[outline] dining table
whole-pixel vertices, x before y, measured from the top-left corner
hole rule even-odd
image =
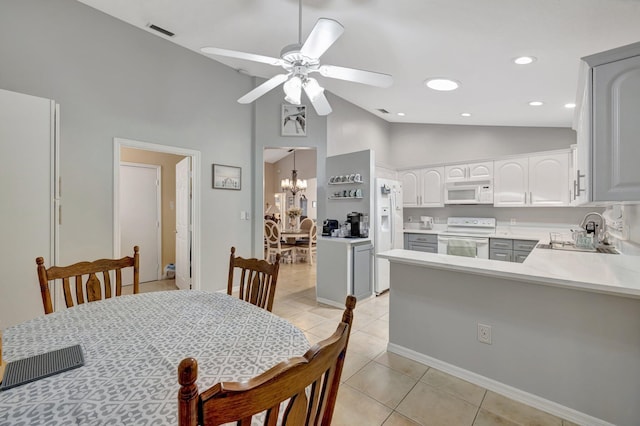
[[[8,362],[79,344],[84,356],[84,366],[0,392],[0,426],[38,425],[176,425],[178,421],[178,396],[177,367],[182,359],[193,356],[198,362],[198,386],[200,392],[221,381],[244,381],[256,376],[280,362],[305,353],[310,345],[303,332],[289,322],[263,309],[224,293],[188,290],[178,290],[127,295],[78,305],[7,328],[3,334],[3,359]]]

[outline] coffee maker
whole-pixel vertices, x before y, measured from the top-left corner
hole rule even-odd
[[[359,238],[361,235],[361,225],[363,221],[363,214],[358,212],[347,213],[347,221],[350,226],[350,233],[349,237],[354,238]]]

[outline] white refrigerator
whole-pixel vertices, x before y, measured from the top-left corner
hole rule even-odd
[[[376,178],[375,182],[374,213],[374,249],[376,253],[374,267],[374,289],[376,294],[380,294],[389,289],[390,283],[390,268],[388,260],[378,258],[377,253],[383,252],[393,249],[402,249],[404,244],[403,225],[403,207],[402,186],[399,181],[382,178]]]

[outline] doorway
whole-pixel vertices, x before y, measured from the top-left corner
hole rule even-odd
[[[162,240],[171,242],[162,246],[158,271],[161,277],[173,276],[181,270],[181,289],[200,289],[200,237],[200,152],[183,148],[117,138],[114,143],[114,257],[118,258],[128,253],[136,243],[131,241],[131,248],[122,246],[127,238],[123,235],[125,228],[120,216],[124,200],[122,196],[126,193],[120,173],[120,164],[130,151],[138,151],[158,160],[145,160],[145,162],[158,162],[170,178],[169,185],[165,185],[171,196],[165,196],[161,204],[161,213],[157,225],[165,224],[160,231],[163,236]],[[178,229],[176,221],[179,207],[183,214],[180,219],[182,232],[180,240],[183,244],[177,244],[176,233]],[[180,178],[175,174],[176,166],[183,159],[188,165],[185,173],[181,173]],[[141,247],[141,264],[145,256],[150,257]],[[185,198],[181,202],[175,198],[179,194]],[[175,190],[179,184],[182,191]],[[185,229],[188,235],[184,235]],[[183,249],[184,253],[178,252]]]
[[[295,219],[299,225],[301,220],[307,217],[317,222],[317,150],[313,148],[264,148],[263,159],[264,191],[263,195],[264,203],[262,213],[263,218],[273,220],[280,224],[281,232],[292,223],[287,214],[291,208],[299,209],[300,215]],[[298,191],[284,190],[280,183],[286,179],[292,182],[294,173],[297,180],[305,180],[307,189]]]

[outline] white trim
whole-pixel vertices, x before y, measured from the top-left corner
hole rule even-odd
[[[339,308],[344,308],[344,304],[336,302],[331,300],[316,296],[316,301],[324,304]]]
[[[162,226],[163,222],[161,201],[162,197],[162,180],[161,167],[160,165],[121,161],[119,166],[135,167],[155,170],[156,174],[156,235],[157,263],[155,280],[160,280],[163,278],[162,265]],[[121,233],[119,221],[119,209],[118,212],[114,212],[114,214],[118,214],[118,228],[114,227],[114,232],[118,232],[119,237]],[[114,247],[114,253],[119,252],[116,256],[116,258],[123,256],[122,255],[119,244],[118,248]]]
[[[114,138],[114,157],[113,170],[114,178],[113,203],[114,207],[113,214],[114,221],[113,232],[113,243],[114,257],[119,257],[120,254],[116,252],[120,246],[120,234],[115,231],[120,229],[118,214],[119,208],[119,202],[118,198],[120,153],[121,147],[128,147],[145,150],[187,156],[191,157],[192,176],[191,221],[191,256],[192,254],[191,265],[192,274],[191,281],[191,288],[198,291],[201,287],[201,244],[200,240],[201,218],[201,155],[200,151],[184,148],[138,141],[121,138]]]
[[[538,396],[502,383],[470,371],[420,353],[396,344],[389,342],[387,348],[388,351],[440,370],[444,372],[492,391],[514,400],[572,422],[586,426],[615,426],[615,425],[565,406]]]

